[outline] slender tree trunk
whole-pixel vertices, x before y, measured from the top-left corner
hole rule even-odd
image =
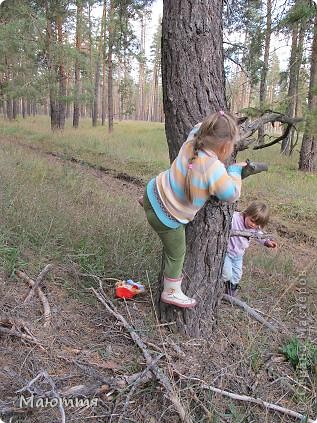
[[[54,64],[52,62],[51,52],[52,42],[52,18],[49,11],[48,0],[45,1],[46,19],[46,45],[47,43],[46,50],[47,63],[49,74],[49,86],[50,108],[51,128],[54,132],[58,127],[58,111],[56,101],[55,87],[56,79]],[[31,113],[31,107],[30,110]]]
[[[270,50],[271,30],[271,22],[272,2],[271,0],[267,0],[266,30],[265,39],[264,56],[263,65],[261,73],[260,86],[259,101],[260,105],[260,109],[263,110],[265,106],[266,94],[267,79],[267,75],[269,67],[269,54]],[[258,133],[258,144],[264,144],[264,126],[260,126]]]
[[[138,103],[138,110],[137,115],[139,120],[144,120],[145,116],[145,88],[145,51],[145,14],[142,14],[141,21],[141,52],[140,50],[141,55],[139,65],[139,76]]]
[[[22,116],[24,120],[26,117],[26,104],[25,97],[22,97]]]
[[[12,120],[13,118],[13,102],[11,98],[7,96],[6,105],[7,119]]]
[[[306,122],[305,132],[304,132],[300,154],[299,165],[299,170],[308,171],[312,171],[316,170],[317,152],[317,126],[315,117],[317,109],[317,97],[316,93],[317,79],[317,15],[314,22],[314,33],[311,57],[310,80],[308,98],[308,118]]]
[[[164,0],[163,5],[162,40],[162,64],[163,98],[165,117],[165,126],[170,159],[174,160],[190,129],[212,111],[226,109],[222,35],[222,0],[192,0],[185,3],[181,0]],[[224,256],[228,238],[233,207],[215,200],[211,199],[197,215],[192,223],[188,224],[186,229],[187,249],[184,267],[184,276],[183,287],[186,294],[195,297],[198,303],[194,310],[182,310],[159,302],[158,311],[162,321],[175,321],[179,330],[192,336],[208,334],[215,320],[217,305],[222,291],[221,274]]]
[[[79,124],[80,112],[80,108],[79,97],[81,88],[80,73],[80,60],[79,60],[81,52],[82,23],[82,10],[83,12],[82,0],[77,0],[76,4],[77,8],[76,27],[76,53],[77,55],[75,63],[74,87],[74,97],[73,120],[73,127],[78,129]]]
[[[303,37],[300,37],[300,27],[303,32],[303,25],[296,22],[293,27],[292,32],[292,39],[291,52],[289,64],[289,82],[287,99],[288,101],[287,114],[291,117],[295,117],[296,113],[296,105],[298,82],[299,74],[302,58],[301,56],[302,46],[300,46],[300,39]],[[291,149],[291,142],[293,134],[293,130],[291,130],[289,136],[285,138],[282,142],[281,147],[281,153],[286,155],[290,155]]]
[[[102,49],[104,48],[103,44],[104,36],[104,32],[106,13],[106,0],[105,0],[103,6],[103,10],[100,27],[100,35],[98,48],[97,55],[95,71],[95,79],[94,94],[94,98],[92,116],[92,122],[93,126],[97,126],[98,114],[99,91],[100,87],[100,64],[102,56]]]
[[[108,131],[110,134],[113,130],[113,106],[114,108],[113,101],[113,63],[112,59],[113,49],[113,25],[114,5],[114,1],[110,0],[109,18],[108,35]]]
[[[102,122],[102,126],[106,125],[105,124],[106,116],[106,105],[107,97],[106,76],[106,33],[107,35],[106,26],[106,20],[104,26],[103,38],[103,42],[102,61],[102,99],[101,97],[102,105],[102,113],[101,111],[102,117],[101,115]],[[105,1],[104,6],[106,10],[106,0]]]
[[[59,64],[58,75],[59,90],[58,109],[58,129],[64,129],[65,125],[66,101],[66,85],[67,77],[65,71],[64,61],[62,57]],[[58,41],[59,47],[62,52],[63,49],[63,33],[62,20],[61,16],[57,16],[56,20]]]
[[[18,105],[17,100],[15,97],[12,101],[12,118],[15,119],[17,118],[18,112]]]

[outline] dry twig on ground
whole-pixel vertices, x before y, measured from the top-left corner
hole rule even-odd
[[[24,303],[27,303],[29,301],[40,286],[41,283],[47,274],[53,269],[53,265],[51,264],[49,264],[45,266],[45,267],[40,273],[38,277],[36,279],[33,286],[32,285],[31,289],[26,297],[24,301]]]
[[[18,337],[22,339],[38,346],[42,349],[45,350],[41,344],[32,333],[30,329],[28,328],[26,323],[21,320],[5,318],[0,318],[0,333],[6,334],[12,336]]]
[[[228,302],[233,305],[235,305],[244,310],[247,314],[251,316],[261,323],[269,329],[274,332],[279,332],[279,329],[275,326],[270,323],[265,319],[256,311],[246,303],[243,301],[237,298],[231,296],[227,294],[223,294],[222,299]]]
[[[41,302],[43,307],[44,319],[44,327],[46,327],[50,326],[51,322],[51,311],[49,303],[47,299],[40,286],[38,285],[36,288],[36,282],[23,272],[19,270],[15,272],[18,277],[28,283],[31,289],[29,293],[24,302],[25,304],[27,301],[27,299],[30,295],[30,298],[31,298],[30,294],[35,291],[37,294]],[[46,268],[52,265],[48,265],[41,273],[39,277],[41,276]],[[44,276],[42,276],[40,280],[42,280]],[[49,271],[47,270],[45,274]]]
[[[148,366],[151,366],[154,360],[143,341],[133,328],[127,321],[117,310],[113,303],[108,299],[102,287],[102,283],[103,282],[99,281],[100,287],[98,293],[94,288],[90,288],[90,289],[98,299],[106,308],[109,313],[122,323],[125,328],[129,333],[134,342],[135,342],[142,352],[144,356]],[[151,371],[166,390],[169,398],[176,410],[182,422],[189,423],[193,423],[189,415],[188,411],[186,411],[179,398],[179,394],[173,386],[163,370],[158,366],[158,365],[154,365]]]

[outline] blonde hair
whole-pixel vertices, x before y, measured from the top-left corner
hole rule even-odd
[[[251,218],[253,222],[262,227],[266,226],[269,221],[270,213],[269,208],[266,204],[262,202],[255,201],[251,203],[250,203],[247,208],[243,211],[244,216],[247,217]]]
[[[222,111],[215,112],[206,117],[202,122],[198,131],[195,135],[192,141],[193,149],[192,157],[189,159],[187,172],[185,180],[185,195],[191,203],[193,199],[191,189],[192,165],[198,156],[199,151],[206,147],[211,149],[216,148],[216,149],[224,143],[230,141],[234,143],[238,137],[239,129],[235,117],[230,113]]]

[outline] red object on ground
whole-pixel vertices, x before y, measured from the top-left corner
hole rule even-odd
[[[116,289],[116,297],[121,298],[130,299],[134,297],[139,291],[140,290],[136,287],[135,289],[133,286],[128,287],[124,286],[117,286]]]

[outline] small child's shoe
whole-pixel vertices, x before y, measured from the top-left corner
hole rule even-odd
[[[196,306],[196,300],[187,296],[182,292],[181,288],[182,278],[175,279],[164,277],[164,289],[161,295],[161,301],[165,303],[170,304],[182,308],[192,308]]]
[[[237,296],[237,294],[238,284],[233,284],[229,281],[225,281],[225,293],[233,297]]]

